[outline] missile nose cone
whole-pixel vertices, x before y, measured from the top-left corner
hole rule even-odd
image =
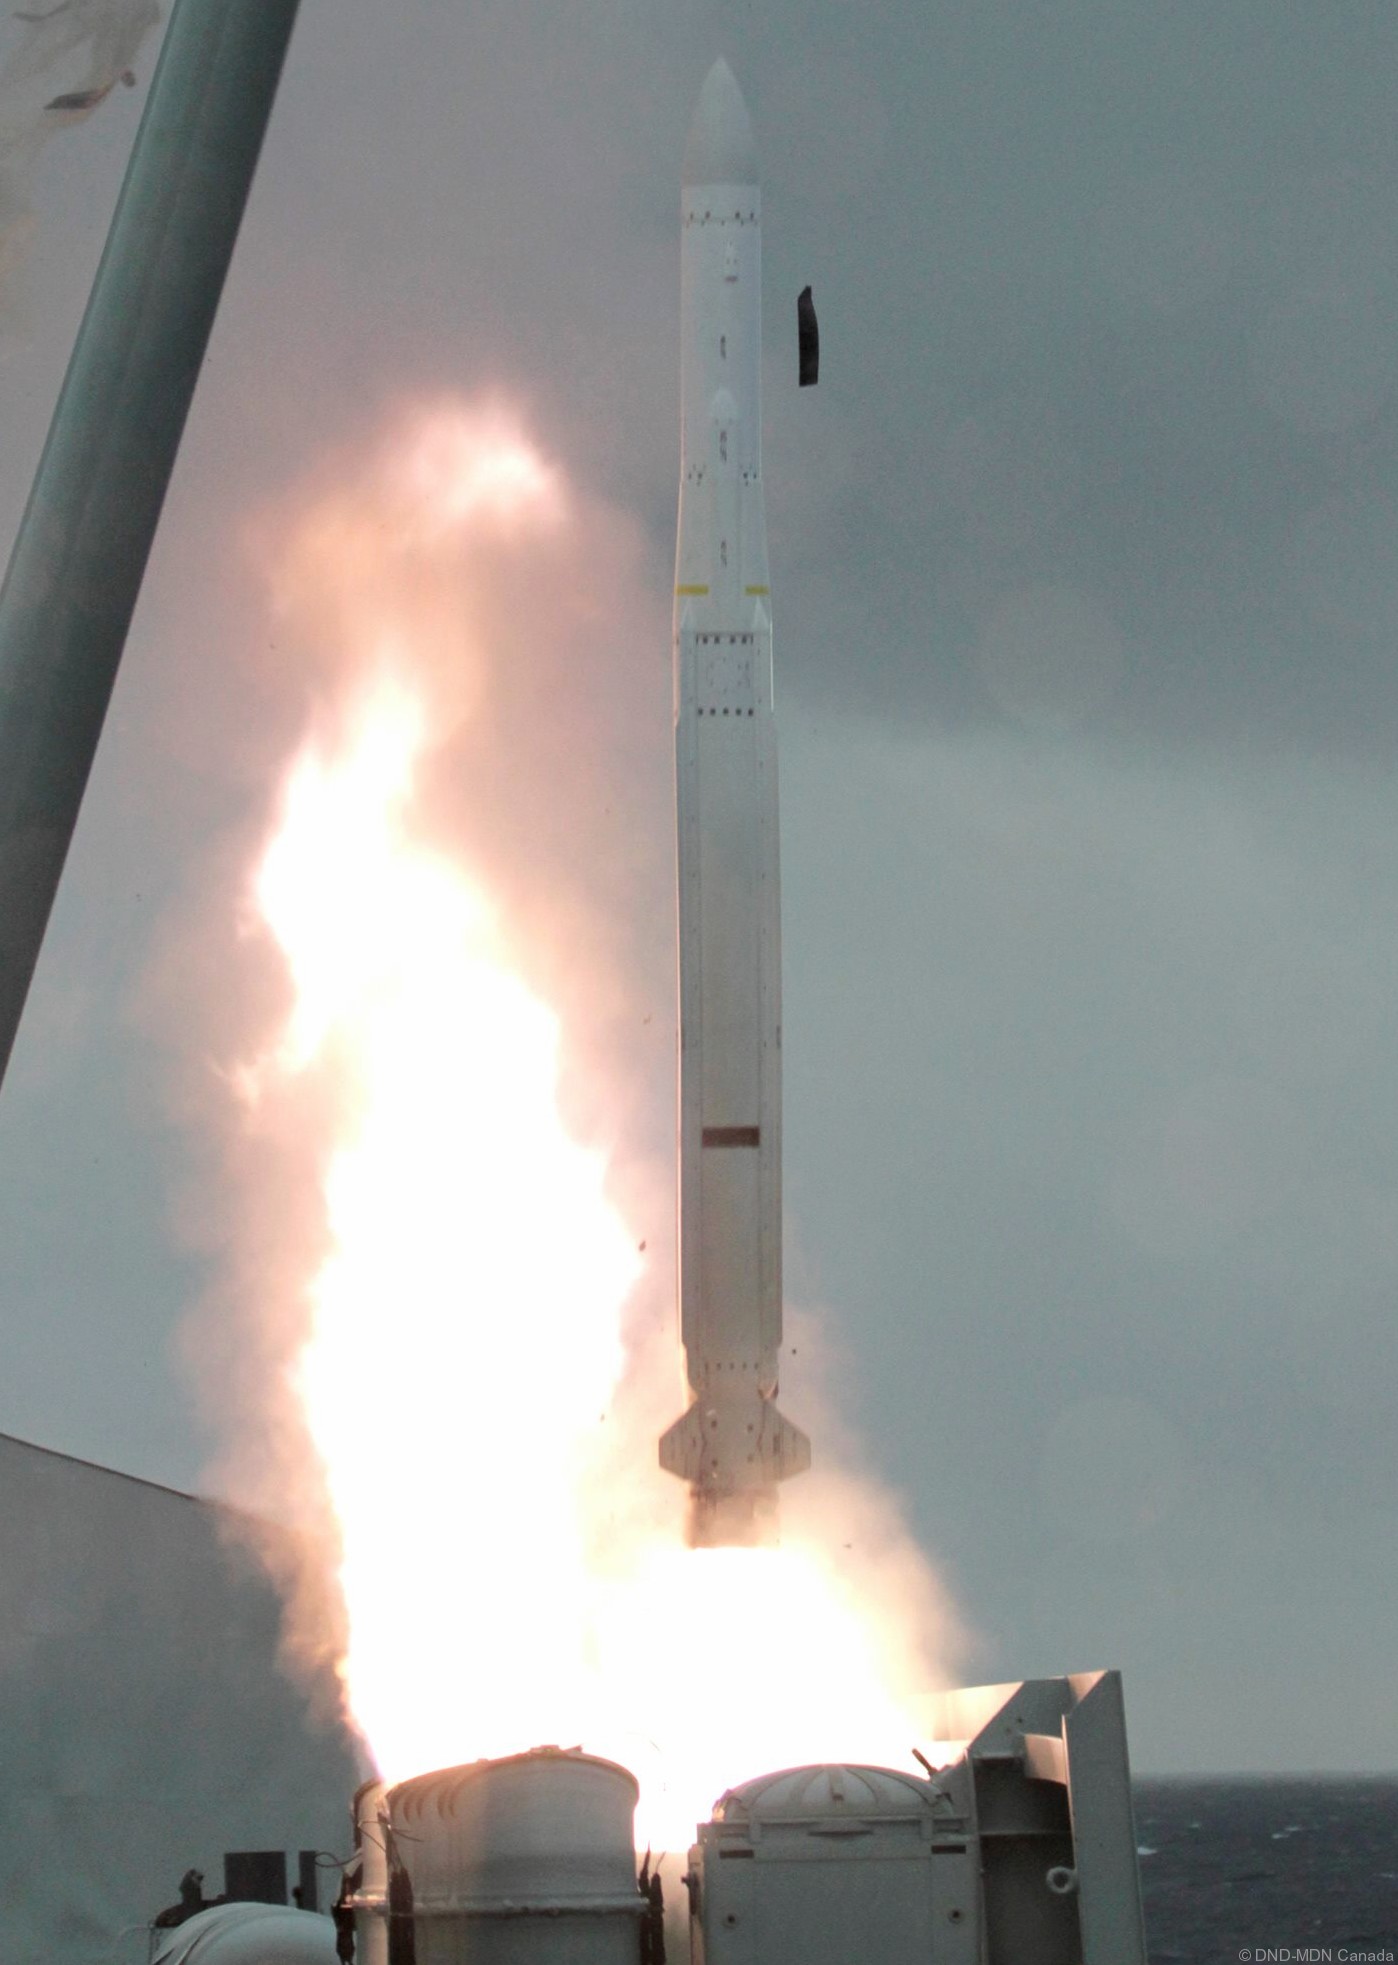
[[[742,94],[727,62],[720,57],[709,71],[700,93],[685,152],[682,182],[685,187],[709,184],[754,184],[758,183],[757,152],[751,120]]]

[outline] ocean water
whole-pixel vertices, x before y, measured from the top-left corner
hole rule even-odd
[[[1227,1961],[1313,1960],[1341,1962],[1358,1955],[1398,1960],[1398,1778],[1294,1777],[1245,1779],[1139,1779],[1134,1783],[1137,1836],[1151,1965],[1227,1965]]]

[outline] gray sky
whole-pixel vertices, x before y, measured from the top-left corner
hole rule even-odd
[[[538,0],[308,0],[0,1119],[1,1429],[180,1486],[196,1484],[207,1454],[177,1336],[213,1261],[179,1220],[190,1136],[172,1102],[168,1043],[141,981],[220,843],[255,830],[294,727],[295,678],[251,680],[227,652],[264,634],[263,604],[238,545],[249,513],[415,388],[509,386],[576,481],[629,517],[644,541],[644,609],[616,621],[619,673],[665,672],[677,452],[678,171],[687,119],[707,62],[727,52],[752,105],[764,158],[767,463],[783,772],[789,1237],[792,1293],[826,1308],[872,1463],[898,1489],[977,1637],[977,1678],[1121,1665],[1140,1768],[1393,1767],[1395,1289],[1398,1285],[1398,789],[1390,764],[1398,713],[1398,198],[1398,16],[1388,4],[987,0],[973,8]],[[34,191],[42,221],[0,370],[0,540],[15,528],[144,94],[143,80],[41,156]],[[662,880],[670,821],[664,751],[619,798]],[[810,280],[821,312],[822,386],[795,390],[794,296]],[[656,1084],[642,1128],[664,1137],[672,1094],[667,1036],[637,1064]]]

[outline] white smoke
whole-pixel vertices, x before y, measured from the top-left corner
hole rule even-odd
[[[37,227],[32,185],[35,162],[46,143],[56,134],[88,119],[118,85],[135,86],[135,65],[144,41],[162,16],[157,0],[35,0],[34,7],[14,11],[21,37],[0,64],[0,308],[6,307]]]

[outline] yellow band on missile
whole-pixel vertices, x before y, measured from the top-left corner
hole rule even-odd
[[[676,596],[703,596],[709,593],[709,585],[680,585],[675,588]]]
[[[745,594],[748,596],[769,596],[769,588],[765,586],[754,585],[745,587]]]

